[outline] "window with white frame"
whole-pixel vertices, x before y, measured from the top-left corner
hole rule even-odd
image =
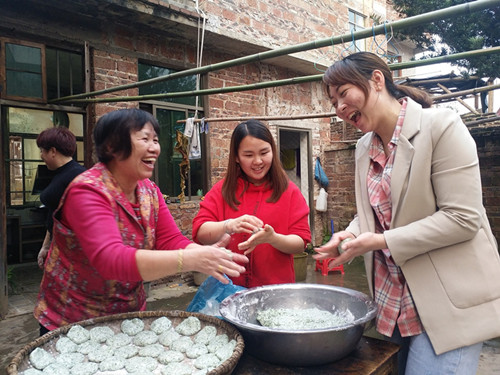
[[[348,10],[349,18],[349,31],[352,33],[365,29],[365,16],[360,13],[350,9]],[[366,50],[365,49],[365,43],[364,39],[359,40],[351,40],[348,49],[352,53]]]

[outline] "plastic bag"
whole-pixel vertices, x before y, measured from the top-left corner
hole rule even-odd
[[[315,170],[315,180],[317,180],[321,187],[327,188],[329,184],[329,182],[328,178],[321,165],[321,163],[319,157],[316,159]]]
[[[193,299],[185,311],[192,312],[197,312],[221,318],[219,310],[220,303],[227,297],[239,291],[247,289],[240,286],[234,285],[230,279],[225,275],[223,276],[230,281],[228,284],[224,284],[215,278],[210,276],[201,284]]]
[[[324,188],[321,188],[316,203],[316,210],[322,212],[326,212],[327,210],[327,197],[328,195]]]

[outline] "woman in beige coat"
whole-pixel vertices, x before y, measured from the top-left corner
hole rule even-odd
[[[328,243],[318,249],[315,259],[337,258],[330,266],[346,262],[360,255],[364,256],[370,290],[378,307],[376,330],[402,346],[398,363],[400,372],[408,375],[433,374],[475,374],[483,341],[500,335],[500,260],[496,241],[493,235],[483,206],[480,173],[476,146],[469,132],[457,114],[450,110],[426,108],[433,104],[427,94],[414,88],[394,85],[388,65],[373,53],[361,52],[349,56],[331,66],[323,77],[329,97],[339,117],[365,133],[358,143],[355,154],[356,167],[355,182],[357,214],[346,230],[336,233]],[[338,250],[339,244],[346,238],[352,239],[341,244],[342,254]]]

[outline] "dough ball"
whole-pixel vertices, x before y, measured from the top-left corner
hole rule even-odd
[[[132,318],[134,319],[128,319],[124,320],[121,324],[121,328],[122,332],[130,336],[134,336],[138,334],[140,332],[144,330],[144,323],[141,319],[137,318]]]

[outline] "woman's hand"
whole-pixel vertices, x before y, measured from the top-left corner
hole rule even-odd
[[[321,260],[329,258],[338,258],[340,254],[339,255],[338,247],[342,240],[349,238],[353,239],[355,238],[353,234],[349,232],[345,231],[340,231],[342,232],[334,233],[333,235],[327,243],[315,249],[317,253],[312,257],[317,260]]]
[[[229,250],[216,246],[205,246],[194,244],[190,244],[183,253],[184,259],[185,270],[191,270],[200,272],[214,277],[218,280],[227,285],[228,281],[224,276],[224,274],[233,277],[237,277],[245,271],[245,267],[240,265],[248,262],[248,259],[245,255],[234,253]]]
[[[42,246],[40,250],[39,251],[37,258],[37,262],[40,269],[42,269],[44,268],[44,264],[48,254],[50,247],[48,246]]]
[[[44,264],[48,254],[50,248],[51,236],[48,230],[47,229],[41,249],[39,251],[37,258],[37,262],[40,269],[44,269]]]
[[[246,233],[250,234],[255,233],[261,229],[264,224],[262,220],[255,216],[246,214],[237,218],[233,218],[228,220],[225,225],[226,233]]]
[[[383,234],[368,232],[362,234],[357,237],[346,231],[336,233],[325,245],[315,249],[318,254],[313,255],[313,259],[321,260],[329,258],[336,258],[329,263],[329,267],[334,267],[347,262],[370,251],[388,248]],[[342,254],[339,254],[338,246],[345,238],[350,238],[351,240],[342,244]]]
[[[255,232],[245,241],[238,244],[238,250],[245,250],[244,253],[246,255],[250,253],[254,250],[257,245],[264,243],[272,243],[273,238],[276,234],[273,227],[267,224],[262,228],[261,228]]]

